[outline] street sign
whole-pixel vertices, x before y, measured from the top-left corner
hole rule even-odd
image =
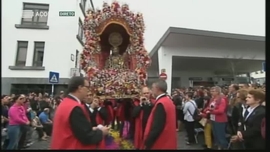
[[[49,74],[49,83],[54,84],[60,83],[59,82],[59,73],[58,72],[54,72],[50,71]]]
[[[162,73],[159,75],[160,79],[167,80],[167,74],[166,73]]]
[[[264,62],[262,62],[262,71],[264,71],[265,73],[266,69],[266,63]]]
[[[79,76],[80,76],[80,69],[78,68],[71,68],[70,71],[70,77]]]

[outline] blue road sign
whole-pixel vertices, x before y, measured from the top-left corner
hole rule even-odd
[[[60,83],[59,82],[59,73],[58,72],[54,72],[50,71],[49,74],[49,83],[54,84]]]
[[[266,63],[264,62],[262,62],[262,71],[264,71],[265,73],[266,69]]]

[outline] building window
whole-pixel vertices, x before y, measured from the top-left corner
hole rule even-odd
[[[25,66],[26,64],[27,53],[28,43],[27,41],[18,41],[17,51],[17,55],[15,65],[18,66]]]
[[[76,50],[76,54],[75,63],[75,68],[77,68],[78,64],[78,63],[79,59],[78,61],[79,57],[79,52],[80,51]]]
[[[83,33],[83,24],[81,20],[79,18],[79,25],[78,32],[78,36],[82,41],[84,36]]]
[[[42,67],[43,65],[44,50],[45,46],[45,42],[35,42],[34,46],[34,50],[33,65],[35,67]]]
[[[23,3],[23,16],[21,22],[22,25],[47,25],[48,16],[49,8],[49,4],[43,4],[27,3]]]

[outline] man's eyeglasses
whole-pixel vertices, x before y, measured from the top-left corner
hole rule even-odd
[[[149,94],[149,92],[145,92],[142,94]]]

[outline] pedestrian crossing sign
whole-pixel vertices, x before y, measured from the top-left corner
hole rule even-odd
[[[59,73],[57,72],[49,72],[49,83],[54,84],[59,83]]]

